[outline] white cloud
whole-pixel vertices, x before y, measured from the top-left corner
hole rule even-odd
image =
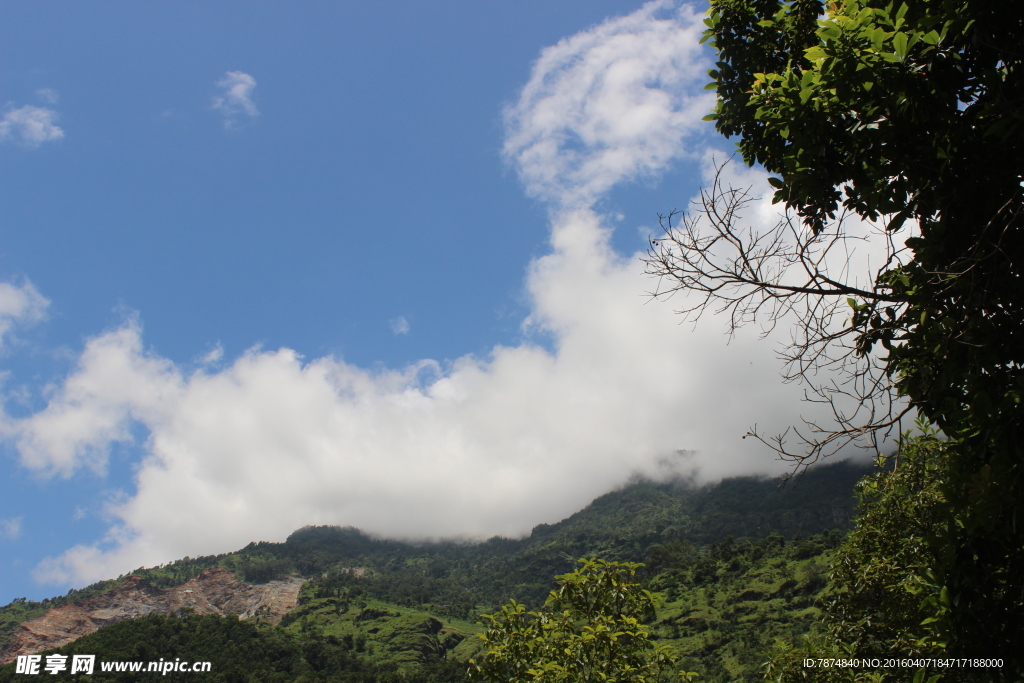
[[[55,123],[59,117],[57,112],[49,108],[26,105],[16,109],[9,109],[0,120],[0,142],[15,142],[34,147],[46,142],[58,140],[64,137],[64,131]]]
[[[20,286],[0,282],[0,351],[4,347],[5,339],[16,325],[31,325],[43,319],[50,302],[38,292],[31,282],[26,282]]]
[[[167,401],[180,391],[181,376],[169,361],[148,355],[143,350],[137,324],[133,320],[121,328],[91,340],[79,358],[76,372],[66,379],[44,410],[19,422],[16,437],[22,465],[47,474],[68,477],[78,468],[86,467],[98,473],[105,472],[107,450],[111,442],[131,442],[130,427],[134,419],[156,429]]]
[[[640,471],[652,476],[697,465],[706,478],[772,469],[772,462],[738,438],[752,420],[789,419],[798,392],[779,388],[772,350],[766,345],[735,344],[723,350],[721,332],[686,333],[665,307],[639,305],[635,268],[609,263],[607,246],[600,238],[581,249],[550,256],[535,267],[529,281],[543,315],[559,322],[559,350],[553,354],[535,346],[497,347],[488,361],[465,356],[446,371],[427,361],[396,371],[370,372],[327,357],[305,363],[291,350],[248,353],[220,372],[183,375],[179,368],[143,352],[139,327],[131,324],[90,341],[79,366],[46,410],[24,422],[20,450],[26,467],[62,474],[79,467],[103,468],[109,442],[129,438],[128,425],[137,420],[151,432],[133,496],[107,510],[117,521],[103,544],[78,547],[39,567],[40,579],[88,581],[182,556],[227,551],[258,539],[279,540],[305,524],[350,524],[378,534],[401,537],[519,535],[538,523],[558,520]],[[578,215],[578,231],[599,235],[593,214]],[[696,449],[691,459],[678,459],[676,449]]]
[[[256,85],[256,80],[250,75],[240,71],[229,71],[216,85],[223,90],[223,94],[213,98],[213,109],[221,112],[224,117],[224,124],[226,128],[231,129],[239,127],[246,119],[253,119],[259,115],[259,111],[252,100],[252,93]]]
[[[395,335],[407,335],[410,331],[410,325],[404,316],[400,316],[389,321],[390,328]]]
[[[77,367],[41,412],[15,425],[23,465],[64,477],[83,467],[103,471],[110,443],[129,439],[133,422],[149,430],[133,495],[106,510],[116,522],[97,544],[77,546],[37,567],[39,580],[85,582],[188,555],[229,551],[255,540],[280,540],[305,524],[347,524],[397,538],[521,535],[538,523],[557,521],[639,472],[653,477],[693,470],[704,480],[785,468],[741,434],[754,422],[771,431],[796,421],[802,393],[797,385],[780,386],[774,346],[743,329],[729,346],[718,325],[682,326],[671,305],[648,301],[643,294],[652,288],[637,254],[622,257],[609,246],[610,229],[590,204],[616,183],[664,169],[680,156],[701,154],[703,147],[687,138],[708,104],[702,89],[705,58],[697,44],[702,25],[693,10],[654,3],[570,38],[543,52],[526,89],[507,117],[507,154],[517,166],[529,193],[552,202],[551,252],[530,264],[525,282],[532,312],[524,324],[553,338],[553,351],[529,343],[493,349],[488,359],[465,356],[445,366],[427,359],[398,370],[365,370],[331,357],[304,361],[294,350],[250,351],[219,370],[203,368],[190,373],[144,350],[141,328],[133,320],[88,342]]]
[[[224,354],[223,346],[218,342],[214,347],[210,349],[207,353],[203,354],[199,361],[203,365],[212,365],[221,361]]]
[[[506,110],[505,156],[516,165],[530,195],[566,206],[587,206],[621,180],[659,173],[688,150],[685,137],[707,130],[700,121],[713,107],[713,94],[702,90],[710,60],[698,42],[703,29],[702,15],[685,5],[676,9],[671,2],[650,2],[634,13],[580,33],[543,50],[517,103]]]
[[[18,538],[21,534],[23,517],[19,516],[11,519],[0,519],[0,539],[13,540]]]

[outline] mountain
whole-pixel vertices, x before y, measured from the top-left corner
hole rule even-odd
[[[481,543],[411,543],[371,537],[351,527],[306,527],[295,532],[283,543],[253,543],[234,553],[182,560],[159,568],[145,569],[40,603],[18,600],[0,610],[0,646],[5,662],[17,655],[60,646],[63,653],[90,647],[106,656],[147,652],[166,659],[175,649],[165,637],[159,650],[147,643],[153,632],[177,633],[175,642],[192,642],[178,631],[238,615],[240,625],[231,642],[260,652],[272,641],[298,658],[265,660],[265,675],[284,681],[296,680],[300,668],[310,680],[463,680],[461,668],[452,665],[473,655],[478,614],[493,610],[511,598],[535,606],[544,600],[554,576],[571,570],[579,556],[647,562],[646,582],[664,595],[655,634],[682,647],[694,667],[717,680],[743,680],[776,635],[799,635],[815,619],[830,551],[841,541],[853,518],[853,485],[868,470],[842,463],[814,469],[783,487],[776,481],[743,476],[702,487],[683,480],[665,483],[638,481],[601,497],[562,522],[538,525],[525,539],[494,538]],[[210,654],[225,669],[229,655]],[[334,676],[343,669],[350,678]]]

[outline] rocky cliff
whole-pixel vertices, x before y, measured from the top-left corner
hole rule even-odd
[[[253,585],[240,581],[231,571],[221,568],[212,568],[186,583],[172,588],[155,587],[140,577],[131,576],[108,592],[51,609],[41,616],[21,624],[0,653],[0,664],[10,663],[19,655],[30,654],[62,646],[112,623],[151,614],[174,614],[183,609],[189,609],[198,614],[236,614],[242,618],[258,616],[275,625],[284,614],[295,608],[302,580],[298,578]]]

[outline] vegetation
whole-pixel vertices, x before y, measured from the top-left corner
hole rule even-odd
[[[798,323],[786,373],[808,383],[811,399],[831,403],[837,424],[812,423],[774,439],[751,433],[803,465],[859,439],[900,429],[900,419],[916,411],[922,438],[903,437],[902,466],[875,491],[837,570],[836,627],[853,625],[840,640],[816,642],[845,651],[932,652],[952,657],[1004,658],[1006,667],[986,677],[1024,678],[1024,661],[1018,645],[1024,636],[1024,528],[1017,522],[1024,497],[1024,330],[1022,273],[1024,189],[1024,52],[1024,4],[980,0],[712,0],[705,37],[719,53],[712,75],[719,102],[711,118],[723,134],[735,137],[744,162],[763,165],[787,214],[774,230],[760,232],[740,223],[749,194],[716,182],[705,192],[701,213],[667,226],[667,238],[652,245],[649,270],[669,282],[668,292],[686,288],[702,295],[688,312],[696,317],[709,309],[731,311],[733,327],[753,320],[770,326],[795,313]],[[865,232],[866,220],[887,248],[886,259],[865,283],[826,255],[854,248]],[[892,583],[856,580],[842,566],[876,571]],[[903,509],[892,489],[923,501],[922,510]],[[866,609],[880,595],[887,597],[884,614],[871,616]],[[889,565],[862,564],[875,553]],[[943,433],[943,442],[928,431],[932,425]]]
[[[733,682],[762,681],[763,668],[777,640],[796,642],[820,623],[825,602],[828,569],[844,534],[833,531],[807,538],[795,538],[788,542],[776,533],[757,542],[735,541],[728,537],[701,552],[685,545],[671,544],[656,555],[665,563],[649,583],[649,587],[663,592],[665,598],[659,605],[654,634],[662,642],[669,644],[682,656],[683,668],[700,673],[699,681]]]
[[[76,641],[59,652],[97,653],[106,659],[143,657],[132,652],[210,661],[225,680],[465,681],[468,659],[482,656],[480,613],[498,609],[512,597],[526,610],[541,611],[551,590],[551,576],[571,573],[577,557],[603,555],[609,562],[648,563],[634,574],[641,590],[659,591],[656,620],[641,620],[653,645],[674,647],[686,670],[699,671],[703,681],[756,680],[776,636],[797,640],[818,617],[829,553],[840,543],[853,515],[853,483],[867,470],[842,464],[812,470],[797,484],[780,488],[777,481],[741,478],[706,487],[640,482],[601,497],[562,523],[538,526],[527,540],[492,539],[484,544],[427,544],[418,546],[372,538],[354,529],[311,527],[298,531],[282,544],[258,543],[231,555],[184,560],[140,573],[153,582],[183,581],[214,565],[271,577],[300,566],[309,577],[300,594],[299,606],[273,628],[261,616],[247,621],[188,615],[122,622]],[[229,631],[234,653],[210,655],[191,634],[200,626]],[[11,665],[0,668],[0,682],[13,675]],[[7,615],[26,606],[21,601],[0,612]],[[260,658],[262,650],[291,654]]]
[[[294,573],[313,579],[313,585],[324,591],[351,585],[386,602],[422,610],[438,617],[475,621],[481,611],[493,610],[512,597],[532,607],[541,606],[550,588],[551,576],[572,571],[576,557],[599,556],[607,560],[646,562],[654,546],[676,539],[704,547],[726,536],[755,539],[775,532],[786,536],[811,535],[835,528],[849,528],[854,510],[853,485],[868,470],[844,463],[811,471],[797,484],[780,488],[776,480],[741,477],[702,487],[682,482],[659,484],[641,481],[596,499],[585,509],[556,524],[539,524],[528,538],[515,540],[496,537],[480,544],[437,543],[415,545],[371,537],[353,528],[307,527],[292,534],[285,543],[255,542],[234,553],[181,560],[159,567],[138,569],[133,573],[160,587],[181,585],[212,566],[232,569],[240,579],[254,583],[283,578]],[[40,602],[17,600],[0,609],[0,648],[20,623],[40,615],[49,608],[104,592],[117,584],[123,577]],[[346,568],[361,568],[359,575],[348,572]]]
[[[840,550],[830,581],[829,636],[852,647],[860,657],[884,657],[896,652],[909,657],[941,656],[943,647],[948,638],[948,625],[940,618],[930,618],[930,604],[940,598],[936,577],[931,569],[940,563],[941,547],[934,543],[936,530],[945,523],[945,490],[948,477],[948,452],[952,444],[940,440],[932,433],[907,440],[901,450],[898,465],[893,469],[883,468],[860,483],[859,492],[864,513]],[[992,652],[978,652],[977,656],[989,656]],[[995,580],[990,588],[998,591]]]
[[[713,118],[722,134],[739,137],[738,146],[746,163],[761,163],[774,177],[775,201],[785,204],[807,228],[809,238],[843,233],[842,212],[881,223],[886,236],[908,238],[909,255],[886,262],[867,288],[838,280],[814,279],[802,297],[851,300],[852,318],[842,338],[854,338],[846,350],[864,359],[876,349],[884,353],[884,372],[912,407],[950,436],[967,439],[965,446],[983,464],[997,465],[1010,480],[1017,476],[1009,460],[1019,459],[1024,375],[1021,310],[1024,188],[1024,126],[1019,105],[1024,99],[1024,5],[993,0],[840,0],[826,4],[818,0],[713,0],[706,35],[719,53],[719,68],[712,72],[719,98]],[[786,283],[761,279],[754,284],[770,290]]]
[[[171,682],[245,683],[451,683],[464,680],[465,665],[449,662],[426,663],[414,671],[403,671],[395,663],[376,663],[360,655],[351,641],[330,636],[310,635],[298,636],[288,630],[264,627],[232,617],[183,615],[179,617],[151,616],[117,623],[80,639],[56,651],[69,657],[78,654],[98,654],[93,676],[63,672],[46,676],[46,680],[87,682],[93,680],[133,683],[145,677],[154,677]],[[161,661],[212,662],[210,672],[169,672],[165,674],[121,672],[101,672],[99,661],[156,662]],[[14,665],[0,667],[0,682],[20,680],[24,677],[14,673]]]
[[[524,605],[513,600],[496,615],[483,615],[490,623],[490,628],[480,636],[488,649],[479,660],[470,660],[470,679],[502,683],[543,683],[565,681],[577,683],[654,683],[676,677],[677,656],[669,647],[654,645],[646,623],[655,617],[654,596],[636,583],[635,574],[642,564],[591,560],[580,560],[581,566],[571,573],[557,577],[557,585],[539,611],[527,611]]]
[[[467,660],[485,656],[485,642],[473,636],[484,631],[484,627],[379,600],[368,589],[374,585],[367,576],[340,569],[305,585],[298,608],[286,616],[279,627],[269,627],[259,618],[243,623],[232,617],[181,615],[120,622],[58,650],[63,654],[97,654],[106,661],[174,659],[212,662],[217,680],[346,681],[466,681]],[[679,655],[681,669],[700,673],[699,680],[726,683],[761,680],[762,668],[777,638],[795,643],[818,623],[822,615],[827,567],[844,534],[837,529],[824,534],[787,541],[777,532],[756,541],[727,538],[702,548],[676,538],[652,548],[645,574],[634,564],[602,564],[628,568],[618,580],[633,587],[643,599],[636,626],[652,649],[666,645]],[[13,665],[0,668],[0,683],[13,675]],[[537,612],[565,606],[550,601]],[[516,601],[514,609],[525,612],[526,607]],[[650,596],[644,590],[660,591]]]
[[[957,595],[945,587],[933,568],[944,565],[944,556],[956,550],[943,545],[941,531],[949,525],[960,526],[964,520],[948,518],[950,506],[946,497],[958,444],[938,438],[933,431],[905,439],[896,467],[883,467],[859,484],[860,507],[865,511],[836,554],[831,572],[823,622],[807,637],[779,643],[768,667],[774,681],[904,681],[906,671],[839,669],[809,672],[802,667],[803,658],[885,659],[893,656],[946,659],[955,625],[951,617],[956,607]],[[975,643],[977,659],[1002,659],[1002,667],[974,668],[931,666],[918,669],[922,680],[991,681],[1019,681],[1013,662],[1014,653],[1003,649],[1000,643]],[[995,629],[1017,629],[1022,609],[1020,594],[1007,593],[1015,579],[1005,575],[1006,567],[995,567],[987,585],[989,603],[1002,605],[993,615]]]
[[[277,627],[213,617],[149,618],[110,626],[61,650],[102,651],[107,659],[182,656],[219,661],[215,681],[464,681],[464,660],[475,658],[474,673],[492,680],[566,680],[607,673],[611,680],[657,680],[676,660],[708,681],[852,681],[1021,680],[1024,676],[1024,525],[1018,521],[1024,501],[1024,326],[1021,315],[1024,190],[1024,4],[987,0],[711,0],[706,36],[720,56],[712,75],[719,102],[712,117],[721,133],[736,137],[744,162],[763,165],[787,214],[774,230],[759,232],[738,223],[750,195],[714,182],[697,217],[668,218],[666,238],[653,242],[648,268],[673,290],[697,292],[690,314],[727,310],[732,328],[754,320],[770,326],[797,315],[786,376],[807,381],[812,399],[832,404],[836,425],[813,423],[774,438],[750,433],[805,466],[858,440],[893,432],[912,411],[922,417],[915,434],[903,434],[898,454],[858,487],[862,513],[848,537],[850,470],[820,468],[803,475],[797,497],[743,478],[704,488],[642,483],[608,495],[558,525],[538,525],[528,539],[417,546],[367,537],[355,529],[306,528],[282,544],[254,543],[240,552],[138,571],[157,586],[181,584],[211,566],[226,566],[248,581],[268,581],[294,572],[308,577],[301,606]],[[919,656],[1003,659],[1000,669],[803,668],[803,657],[860,658]],[[849,279],[847,265],[826,258],[862,239],[860,219],[874,225],[888,253],[867,284]],[[18,601],[0,610],[0,642],[21,622],[55,604]],[[509,599],[480,641],[470,620]],[[605,557],[570,573],[574,557]],[[559,588],[549,595],[547,580],[559,574]],[[2,667],[0,681],[13,678],[12,667]],[[106,583],[61,601],[104,590]]]

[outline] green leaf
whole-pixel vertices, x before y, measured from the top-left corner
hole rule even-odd
[[[818,36],[824,41],[837,40],[841,37],[842,33],[841,29],[833,22],[824,22],[817,31]]]
[[[820,46],[813,46],[805,51],[804,55],[807,60],[811,62],[822,59],[825,59],[827,55],[826,51]]]
[[[900,59],[901,61],[905,59],[907,55],[908,45],[908,37],[906,33],[898,32],[893,36],[893,44],[896,54]]]
[[[877,27],[870,32],[870,39],[872,44],[872,48],[876,51],[880,51],[889,34],[883,27]]]

